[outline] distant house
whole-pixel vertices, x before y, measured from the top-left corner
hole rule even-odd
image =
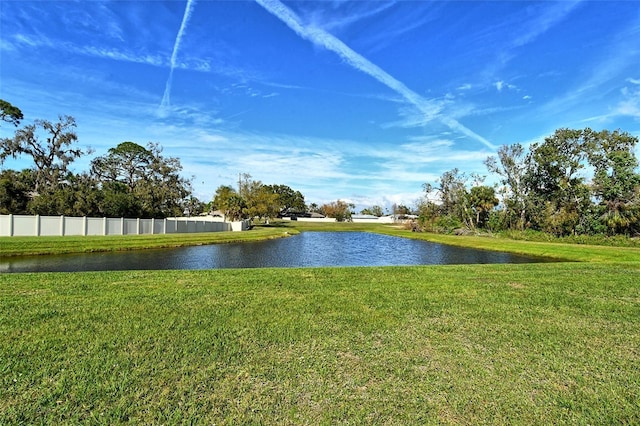
[[[217,211],[213,211],[209,212],[208,216],[210,216],[213,218],[224,222],[226,220],[224,212],[223,212],[219,210],[215,210]]]
[[[324,215],[314,212],[308,213],[310,212],[292,212],[290,213],[284,214],[280,216],[281,218],[285,219],[296,220],[300,218],[325,219]]]
[[[378,222],[379,218],[380,217],[372,215],[364,214],[356,214],[351,216],[352,221],[355,222]]]
[[[321,214],[314,212],[310,213],[307,212],[303,213],[294,213],[286,215],[281,216],[282,219],[289,220],[312,222],[334,222],[337,220],[334,218],[328,218]]]
[[[419,216],[411,214],[397,214],[393,216],[396,222],[400,222],[413,220],[418,219]]]
[[[359,214],[361,215],[352,215],[350,219],[354,222],[365,223],[393,223],[396,221],[395,216],[383,216],[379,217],[372,215],[365,215]]]

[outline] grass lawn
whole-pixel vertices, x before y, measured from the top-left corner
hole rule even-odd
[[[563,243],[559,242],[544,242],[516,240],[505,238],[486,236],[461,236],[425,233],[416,233],[391,227],[379,228],[376,232],[408,238],[420,239],[437,243],[487,250],[500,251],[526,255],[540,256],[579,262],[640,262],[640,247],[616,247],[596,245]]]
[[[159,248],[167,248],[185,246],[251,241],[285,237],[298,232],[294,229],[284,229],[276,227],[256,227],[250,231],[240,232],[227,232],[171,234],[113,236],[85,236],[21,237],[0,237],[0,256],[16,256],[98,252],[102,252]]]
[[[185,271],[144,271],[26,274],[0,274],[0,424],[115,424],[129,422],[144,424],[580,424],[639,424],[640,420],[640,266],[636,249],[598,248],[523,242],[505,248],[509,241],[490,238],[469,239],[467,245],[568,255],[583,261],[541,264]],[[270,226],[262,237],[281,236],[284,229]],[[386,227],[384,233],[405,232]]]

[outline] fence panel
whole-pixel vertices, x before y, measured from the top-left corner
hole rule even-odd
[[[153,224],[153,234],[163,234],[165,233],[166,219],[156,219]]]
[[[64,225],[63,231],[60,235],[78,235],[80,236],[85,235],[85,230],[86,218],[82,217],[64,217]]]
[[[13,235],[18,236],[37,236],[40,230],[37,228],[38,222],[37,224],[36,216],[32,216],[14,215],[13,229],[14,231]]]
[[[0,236],[12,236],[13,234],[13,216],[11,215],[0,215]]]
[[[134,235],[138,234],[138,219],[134,219],[126,218],[124,219],[123,234],[128,235]]]
[[[0,236],[52,236],[75,235],[118,235],[180,233],[238,231],[243,231],[250,228],[250,221],[232,222],[223,222],[209,218],[177,218],[155,219],[115,218],[97,218],[54,216],[0,215]]]
[[[94,236],[99,235],[105,235],[105,228],[106,218],[87,218],[87,230],[86,235],[90,235]]]
[[[59,216],[40,216],[40,236],[61,236],[61,227],[64,227],[64,219]]]
[[[122,219],[118,218],[107,218],[106,229],[106,235],[122,235]]]
[[[153,232],[153,219],[140,219],[140,226],[139,233],[142,234],[152,234]]]

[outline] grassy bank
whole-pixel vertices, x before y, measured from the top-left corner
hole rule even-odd
[[[0,238],[0,255],[8,255],[143,249],[276,238],[307,230],[351,230],[368,231],[455,245],[560,258],[575,261],[543,264],[344,268],[0,274],[0,424],[184,424],[640,424],[640,280],[640,249],[412,233],[395,227],[365,224],[329,224],[277,223],[247,232],[118,237]]]
[[[269,225],[257,226],[247,232],[230,232],[156,235],[67,237],[0,237],[0,256],[38,255],[149,249],[248,241],[256,241],[265,239],[286,237],[305,231],[354,231],[375,232],[384,234],[485,250],[503,251],[526,255],[539,256],[572,261],[606,261],[640,261],[640,247],[609,247],[597,245],[518,240],[507,238],[484,236],[460,236],[410,232],[398,226],[360,223],[330,223],[294,222],[276,222]]]
[[[32,237],[0,237],[0,256],[9,256],[38,255],[95,252],[101,252],[163,248],[210,244],[251,241],[282,237],[299,232],[293,229],[283,229],[275,227],[259,227],[245,232],[224,232],[154,235],[98,236]]]
[[[461,236],[425,233],[416,233],[401,229],[390,227],[382,227],[374,231],[390,235],[400,236],[406,238],[419,239],[443,244],[487,250],[501,251],[526,255],[539,256],[571,261],[584,262],[640,262],[640,248],[632,247],[615,247],[596,245],[516,240],[502,237],[484,236]]]
[[[220,270],[216,271],[166,271],[0,275],[0,424],[70,423],[217,424],[637,424],[640,420],[640,283],[640,263],[556,263],[550,264],[375,268]]]

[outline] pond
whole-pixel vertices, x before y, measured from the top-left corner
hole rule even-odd
[[[286,238],[256,242],[208,245],[166,249],[46,256],[6,258],[0,260],[0,272],[63,272],[119,270],[210,269],[231,268],[295,267],[384,266],[419,265],[513,263],[548,262],[548,259],[449,246],[440,244],[364,232],[304,232],[298,235]]]

